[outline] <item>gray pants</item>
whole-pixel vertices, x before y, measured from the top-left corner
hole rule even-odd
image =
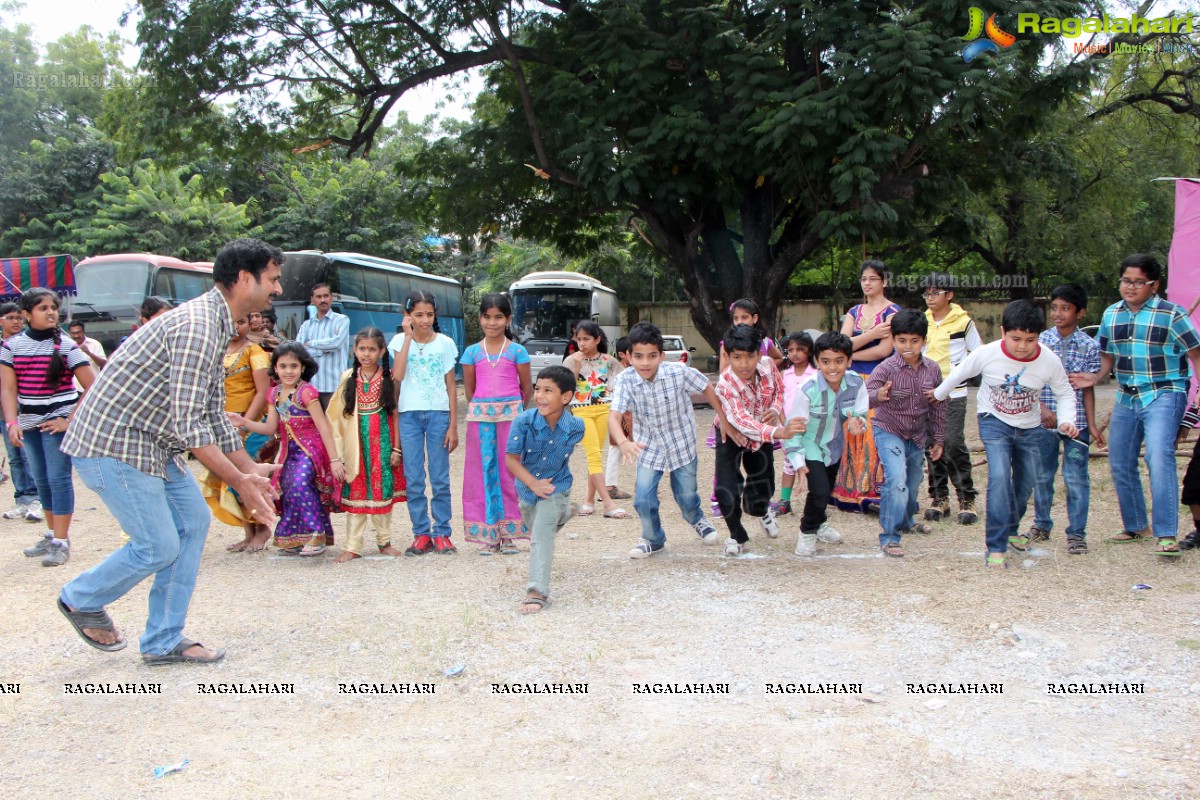
[[[530,580],[527,588],[548,597],[551,564],[553,556],[556,535],[573,515],[574,511],[570,503],[568,493],[560,492],[543,499],[539,499],[534,505],[518,504],[523,521],[531,534]]]

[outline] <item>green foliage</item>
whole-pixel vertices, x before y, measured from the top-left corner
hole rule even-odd
[[[211,260],[221,245],[230,239],[257,233],[251,226],[247,207],[222,201],[219,191],[214,194],[206,191],[201,177],[182,168],[163,170],[146,160],[131,169],[118,168],[101,176],[99,189],[81,205],[86,213],[77,215],[63,224],[49,226],[36,219],[28,228],[26,249],[42,252],[68,252],[80,255],[121,252],[152,252],[190,260]]]
[[[284,250],[317,249],[328,251],[348,250],[419,263],[429,258],[429,247],[423,243],[424,229],[416,224],[411,213],[412,195],[411,186],[395,176],[394,172],[365,159],[339,160],[318,156],[274,167],[268,174],[272,213],[264,220],[264,234]]]

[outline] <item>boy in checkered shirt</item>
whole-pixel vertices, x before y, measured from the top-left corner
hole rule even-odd
[[[729,424],[714,389],[702,373],[681,363],[663,362],[663,336],[654,324],[643,322],[633,326],[629,333],[632,369],[623,370],[613,381],[614,391],[609,418],[610,437],[619,446],[624,463],[638,463],[634,505],[642,523],[642,541],[629,552],[630,558],[643,559],[662,552],[665,547],[665,534],[659,515],[658,486],[664,474],[669,475],[673,495],[685,518],[705,544],[716,545],[719,537],[717,530],[703,515],[696,483],[697,459],[697,431],[691,396],[700,393],[714,409],[720,424],[723,439],[732,438],[742,445],[747,438]],[[634,435],[628,438],[621,429],[620,421],[625,411],[633,411]]]

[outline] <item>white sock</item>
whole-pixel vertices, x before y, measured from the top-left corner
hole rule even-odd
[[[51,545],[55,547],[68,548],[69,546],[69,539],[58,539],[51,537]]]
[[[45,532],[44,533],[44,537],[48,539],[53,539],[54,535],[53,531],[47,531]]]

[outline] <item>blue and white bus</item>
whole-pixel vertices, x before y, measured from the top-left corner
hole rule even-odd
[[[294,338],[307,313],[312,286],[319,283],[329,283],[334,296],[333,309],[350,318],[350,336],[368,325],[379,328],[388,340],[399,331],[408,294],[417,290],[430,292],[436,298],[439,329],[455,342],[460,354],[465,346],[465,324],[461,284],[453,279],[429,274],[415,265],[383,258],[350,252],[286,251],[282,280],[283,295],[274,301],[278,331],[288,338]]]

